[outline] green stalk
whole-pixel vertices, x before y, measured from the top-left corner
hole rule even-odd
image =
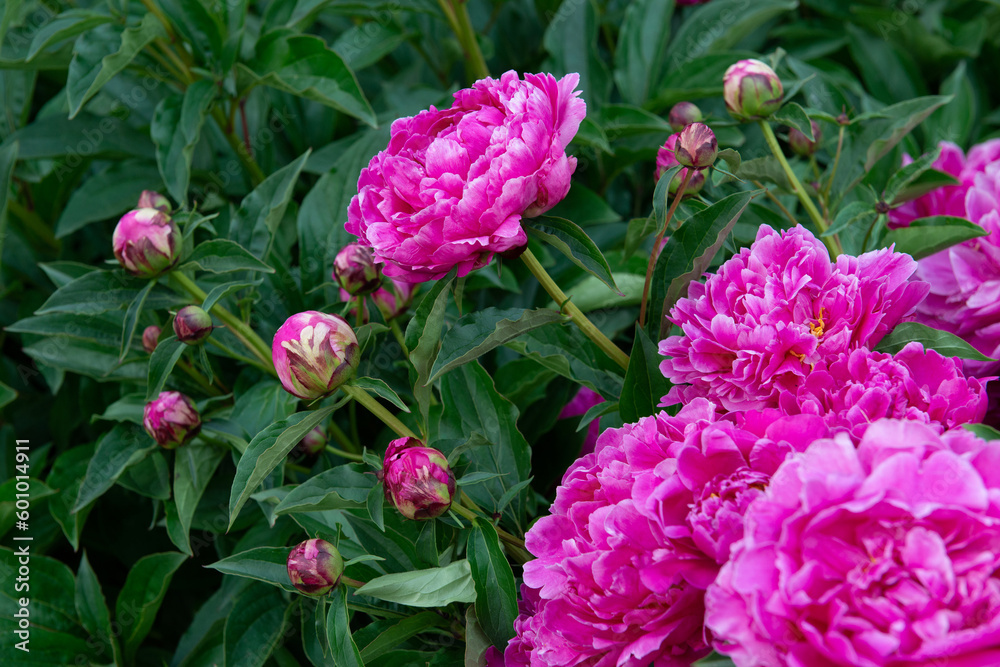
[[[224,135],[227,141],[250,175],[252,184],[255,187],[265,180],[266,176],[245,144],[235,133],[219,106],[212,106],[212,116]]]
[[[467,2],[459,1],[455,10],[455,15],[458,29],[457,36],[467,58],[467,70],[477,80],[489,77],[489,71],[480,47],[467,10]]]
[[[781,166],[792,187],[794,192],[805,209],[810,218],[821,234],[827,230],[828,225],[797,177],[785,157],[774,133],[768,122],[761,118],[758,122],[769,147]],[[842,251],[840,247],[839,240],[831,237],[820,237],[830,251],[832,258],[836,258]]]
[[[522,261],[560,308],[580,328],[582,332],[604,351],[611,359],[624,369],[628,369],[629,357],[599,330],[559,287],[530,250],[526,249],[521,256]]]
[[[653,249],[648,263],[641,303],[639,321],[639,326],[645,326],[645,316],[652,275],[657,261],[660,247],[666,231],[672,218],[695,171],[689,168],[685,170],[685,174],[666,215],[663,227],[659,232],[654,242]]]
[[[403,423],[379,403],[375,398],[370,395],[362,388],[350,385],[342,385],[341,389],[348,395],[367,409],[401,437],[408,437],[417,438],[417,436]]]
[[[259,336],[246,324],[219,304],[215,304],[211,310],[230,330],[261,362],[263,367],[277,378],[277,373],[273,367],[269,348]],[[172,272],[170,276],[182,289],[201,302],[208,296],[195,282],[180,272]]]

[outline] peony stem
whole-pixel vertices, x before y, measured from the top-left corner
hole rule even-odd
[[[362,388],[346,384],[340,387],[346,394],[362,405],[378,418],[387,426],[395,432],[401,437],[408,437],[417,438],[417,436],[403,423],[379,403],[375,398],[370,395]]]
[[[524,547],[524,541],[512,535],[499,526],[494,526],[499,538],[507,545],[508,552],[519,562],[523,564],[534,558]],[[472,501],[464,491],[460,491],[460,503],[452,503],[450,509],[463,518],[467,519],[470,523],[477,519],[481,519],[485,513]]]
[[[666,215],[664,223],[655,240],[648,264],[642,296],[639,320],[639,326],[645,326],[645,317],[652,276],[658,258],[660,246],[674,214],[695,171],[689,168],[685,170],[685,174]]]
[[[329,452],[336,455],[351,461],[358,462],[363,462],[364,460],[361,455],[352,453],[344,450],[327,445],[325,449]]]
[[[254,158],[249,152],[243,141],[236,135],[221,109],[217,106],[212,107],[212,116],[224,135],[227,141],[250,175],[252,184],[255,187],[265,180],[266,176]]]
[[[466,57],[466,71],[475,80],[483,79],[490,76],[485,60],[476,38],[476,34],[471,24],[465,1],[443,0],[437,0]]]
[[[334,437],[342,446],[346,450],[355,455],[359,455],[360,449],[358,444],[350,438],[346,434],[335,421],[331,420],[329,423],[329,427]]]
[[[212,307],[211,312],[224,322],[230,330],[262,363],[261,367],[277,378],[277,373],[273,367],[270,352],[266,345],[252,329],[238,318],[220,305],[216,304]],[[171,279],[194,298],[203,303],[207,295],[195,282],[182,273],[174,271],[170,275]]]
[[[828,226],[820,213],[792,169],[784,155],[772,129],[766,120],[760,119],[758,123],[764,135],[766,142],[780,164],[794,191],[812,221],[816,226],[821,234],[827,230]],[[831,258],[836,258],[842,252],[838,239],[830,237],[820,237],[831,253]]]
[[[559,287],[534,255],[529,249],[525,249],[520,258],[561,310],[566,313],[582,332],[600,348],[614,361],[624,369],[628,369],[629,357],[599,330]]]
[[[404,357],[409,357],[409,352],[405,343],[405,338],[396,318],[392,318],[389,322],[389,327],[401,348],[403,353]]]

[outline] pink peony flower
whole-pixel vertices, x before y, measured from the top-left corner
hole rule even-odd
[[[942,142],[942,154],[933,166],[960,179],[959,185],[940,188],[890,213],[892,226],[905,226],[915,218],[939,215],[966,217],[990,232],[987,236],[970,240],[918,261],[916,277],[930,283],[930,294],[917,308],[917,321],[960,336],[985,355],[996,358],[1000,355],[1000,138],[974,147],[965,158],[958,146]],[[964,365],[967,373],[981,377],[995,375],[1000,368],[997,363],[966,360]]]
[[[580,77],[572,73],[559,80],[548,74],[526,74],[523,81],[511,70],[498,79],[487,78],[476,82],[472,88],[458,91],[450,109],[431,108],[411,118],[397,119],[392,125],[389,146],[373,158],[358,180],[359,193],[352,199],[345,228],[374,250],[376,261],[383,263],[385,275],[413,283],[440,278],[457,266],[459,277],[488,263],[493,254],[525,245],[528,240],[520,224],[522,217],[533,217],[550,209],[566,196],[577,160],[564,154],[585,115],[586,105],[574,90]]]
[[[716,419],[716,405],[698,398],[673,417],[663,413],[601,434],[595,452],[578,460],[565,474],[549,516],[539,519],[526,536],[526,548],[538,558],[524,565],[527,607],[515,625],[518,634],[505,651],[506,664],[567,667],[572,665],[685,666],[709,653],[702,625],[704,592],[728,556],[729,546],[742,536],[742,514],[786,455],[829,433],[821,419],[812,416],[782,417],[777,410]]]
[[[788,458],[771,479],[768,489],[748,507],[745,533],[706,596],[706,624],[715,638],[715,649],[732,657],[737,667],[833,666],[893,667],[935,665],[986,667],[1000,664],[1000,454],[1000,441],[987,443],[960,428],[940,435],[934,429],[913,421],[881,420],[868,429],[857,450],[846,433],[813,443],[805,453]]]
[[[832,429],[848,431],[857,443],[870,424],[882,418],[902,418],[934,425],[939,431],[982,421],[988,406],[985,383],[975,378],[966,378],[962,372],[960,360],[944,357],[934,350],[924,350],[920,343],[911,342],[895,355],[870,351],[864,348],[844,353],[818,365],[795,391],[781,391],[777,400],[784,414],[813,414],[823,417]]]
[[[775,407],[781,392],[794,392],[813,366],[852,350],[874,347],[888,331],[913,311],[928,289],[924,283],[908,281],[917,264],[910,256],[882,249],[856,257],[841,255],[833,264],[824,245],[802,226],[780,233],[763,224],[754,243],[726,262],[703,283],[691,283],[688,297],[678,300],[668,318],[684,332],[660,341],[659,352],[668,357],[660,366],[662,373],[675,384],[689,384],[672,388],[661,405],[689,401],[699,395],[718,400],[727,411]]]
[[[147,433],[161,446],[166,449],[174,449],[188,442],[200,432],[202,422],[196,407],[191,399],[177,391],[160,392],[156,399],[145,404],[143,420],[143,425]]]
[[[344,319],[338,316],[314,311],[307,311],[291,316],[275,333],[272,345],[272,360],[283,387],[290,393],[305,400],[313,400],[330,394],[353,377],[360,361],[360,349],[356,335]]]
[[[575,396],[561,411],[558,418],[565,419],[582,416],[592,408],[606,401],[601,395],[586,387],[582,387]],[[587,433],[579,455],[583,456],[593,452],[600,432],[599,417],[590,422],[587,428]]]

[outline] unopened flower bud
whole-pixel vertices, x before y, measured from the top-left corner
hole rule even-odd
[[[674,132],[680,132],[689,125],[703,120],[703,116],[701,110],[695,104],[686,101],[682,101],[673,106],[668,116],[668,122]]]
[[[169,214],[172,208],[168,199],[163,195],[155,191],[149,190],[144,190],[141,194],[138,203],[137,208],[151,208]]]
[[[359,244],[348,244],[335,257],[333,268],[333,277],[343,289],[353,296],[365,295],[373,292],[381,286],[382,282],[379,267],[375,262],[372,250]]]
[[[759,60],[751,59],[738,61],[727,70],[724,76],[724,97],[729,111],[734,117],[743,120],[767,118],[780,108],[783,98],[783,87],[780,79],[773,69]]]
[[[675,155],[680,132],[669,137],[665,143],[658,151],[657,159],[656,180],[666,171],[680,164]],[[685,196],[697,194],[703,187],[705,183],[705,175],[699,170],[694,170],[685,190]],[[680,170],[671,180],[669,187],[669,194],[675,195],[689,170],[685,168]]]
[[[125,214],[120,220],[113,233],[113,251],[120,264],[133,275],[144,277],[153,277],[173,267],[180,258],[181,234],[176,224],[167,214],[152,208],[140,208]]]
[[[795,128],[790,128],[788,138],[789,143],[794,153],[802,157],[808,157],[814,154],[817,150],[822,137],[820,129],[818,125],[815,121],[810,121],[814,140],[810,140],[804,133]]]
[[[323,451],[327,443],[327,437],[324,431],[320,426],[316,426],[305,435],[294,448],[291,453],[292,458],[296,459],[301,458],[309,458],[314,457]]]
[[[706,125],[702,123],[691,123],[680,132],[675,148],[675,156],[678,162],[684,166],[699,169],[713,165],[718,155],[718,143],[714,132]]]
[[[405,518],[419,520],[430,519],[441,515],[449,509],[456,491],[456,481],[445,456],[438,450],[424,446],[419,439],[403,437],[390,442],[387,448],[381,473],[386,498]]]
[[[158,397],[145,405],[143,423],[145,430],[159,445],[167,449],[173,449],[185,443],[197,435],[201,428],[202,423],[198,412],[193,402],[184,394],[174,391],[161,392]]]
[[[145,351],[150,354],[154,351],[157,345],[159,337],[161,333],[161,328],[155,325],[150,325],[143,331],[142,338],[142,344]]]
[[[304,541],[294,547],[289,554],[286,565],[290,581],[297,590],[307,595],[321,596],[336,588],[340,581],[344,571],[344,562],[340,553],[331,543],[318,538]]]
[[[287,391],[302,399],[313,400],[330,394],[353,376],[360,361],[360,349],[356,335],[348,323],[339,316],[313,311],[306,311],[292,316],[279,328],[274,337],[272,347],[272,359],[280,380]]]
[[[196,305],[191,305],[181,308],[177,313],[173,322],[173,329],[178,339],[182,342],[189,345],[196,345],[201,343],[210,335],[213,328],[211,316],[203,309]]]
[[[389,279],[389,290],[385,287],[380,288],[373,293],[371,298],[379,309],[384,319],[388,321],[404,313],[410,305],[417,285]]]

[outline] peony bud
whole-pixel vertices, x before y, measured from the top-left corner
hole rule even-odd
[[[675,146],[675,156],[678,162],[686,167],[700,169],[713,165],[718,155],[718,144],[715,134],[708,126],[701,123],[692,123],[681,131]]]
[[[120,220],[113,233],[113,251],[120,264],[133,275],[144,277],[154,277],[176,265],[180,255],[181,235],[178,228],[169,215],[152,208],[140,208],[125,214]]]
[[[360,348],[354,331],[342,317],[315,311],[306,311],[292,316],[279,328],[274,337],[272,347],[272,357],[275,368],[285,389],[294,395],[306,400],[313,400],[330,394],[353,376],[360,361]]]
[[[327,435],[321,427],[316,426],[303,437],[291,452],[291,456],[295,459],[309,457],[314,457],[323,451],[327,443]]]
[[[150,208],[155,209],[167,214],[171,212],[172,208],[168,199],[163,195],[155,191],[145,190],[141,194],[138,203],[137,208]]]
[[[161,328],[155,325],[151,325],[145,329],[142,336],[142,344],[145,351],[150,354],[154,351],[157,345],[159,337],[161,333]]]
[[[783,87],[780,79],[773,69],[759,60],[751,59],[738,61],[727,70],[724,76],[724,95],[728,110],[735,117],[741,120],[767,118],[780,107],[783,97]]]
[[[333,269],[333,277],[343,289],[353,296],[365,295],[373,292],[381,286],[382,282],[379,267],[375,262],[372,250],[359,244],[348,244],[335,257]]]
[[[660,147],[657,157],[656,179],[658,180],[663,173],[669,169],[680,164],[676,158],[675,153],[680,133],[669,136],[664,145]],[[685,190],[685,195],[698,194],[705,184],[705,176],[700,170],[694,172]],[[689,169],[681,169],[674,177],[669,184],[669,193],[675,195]]]
[[[388,321],[404,313],[410,305],[417,286],[415,283],[406,283],[390,279],[389,284],[390,289],[380,288],[373,293],[371,298],[379,309],[384,319]]]
[[[808,157],[814,154],[817,150],[822,137],[820,129],[818,125],[815,121],[810,121],[814,140],[810,141],[804,133],[795,128],[790,128],[788,137],[789,143],[793,151],[801,157]]]
[[[386,498],[405,518],[419,520],[430,519],[445,513],[451,505],[456,489],[456,481],[445,456],[438,450],[423,446],[419,439],[403,437],[390,442],[386,451],[383,468],[381,472]]]
[[[680,132],[689,125],[703,120],[703,116],[701,110],[694,103],[683,101],[676,104],[669,113],[668,117],[668,121],[674,132]]]
[[[182,308],[177,312],[173,322],[173,329],[179,341],[189,345],[199,345],[210,335],[213,328],[211,316],[203,309],[196,305],[190,305]]]
[[[295,588],[306,595],[321,596],[336,588],[340,581],[344,571],[344,561],[338,550],[330,543],[321,539],[310,539],[296,545],[290,552],[286,563],[289,579]]]
[[[161,392],[158,397],[145,405],[143,423],[145,430],[161,446],[167,449],[173,449],[185,443],[198,434],[202,423],[196,408],[191,400],[182,393],[174,391]]]

